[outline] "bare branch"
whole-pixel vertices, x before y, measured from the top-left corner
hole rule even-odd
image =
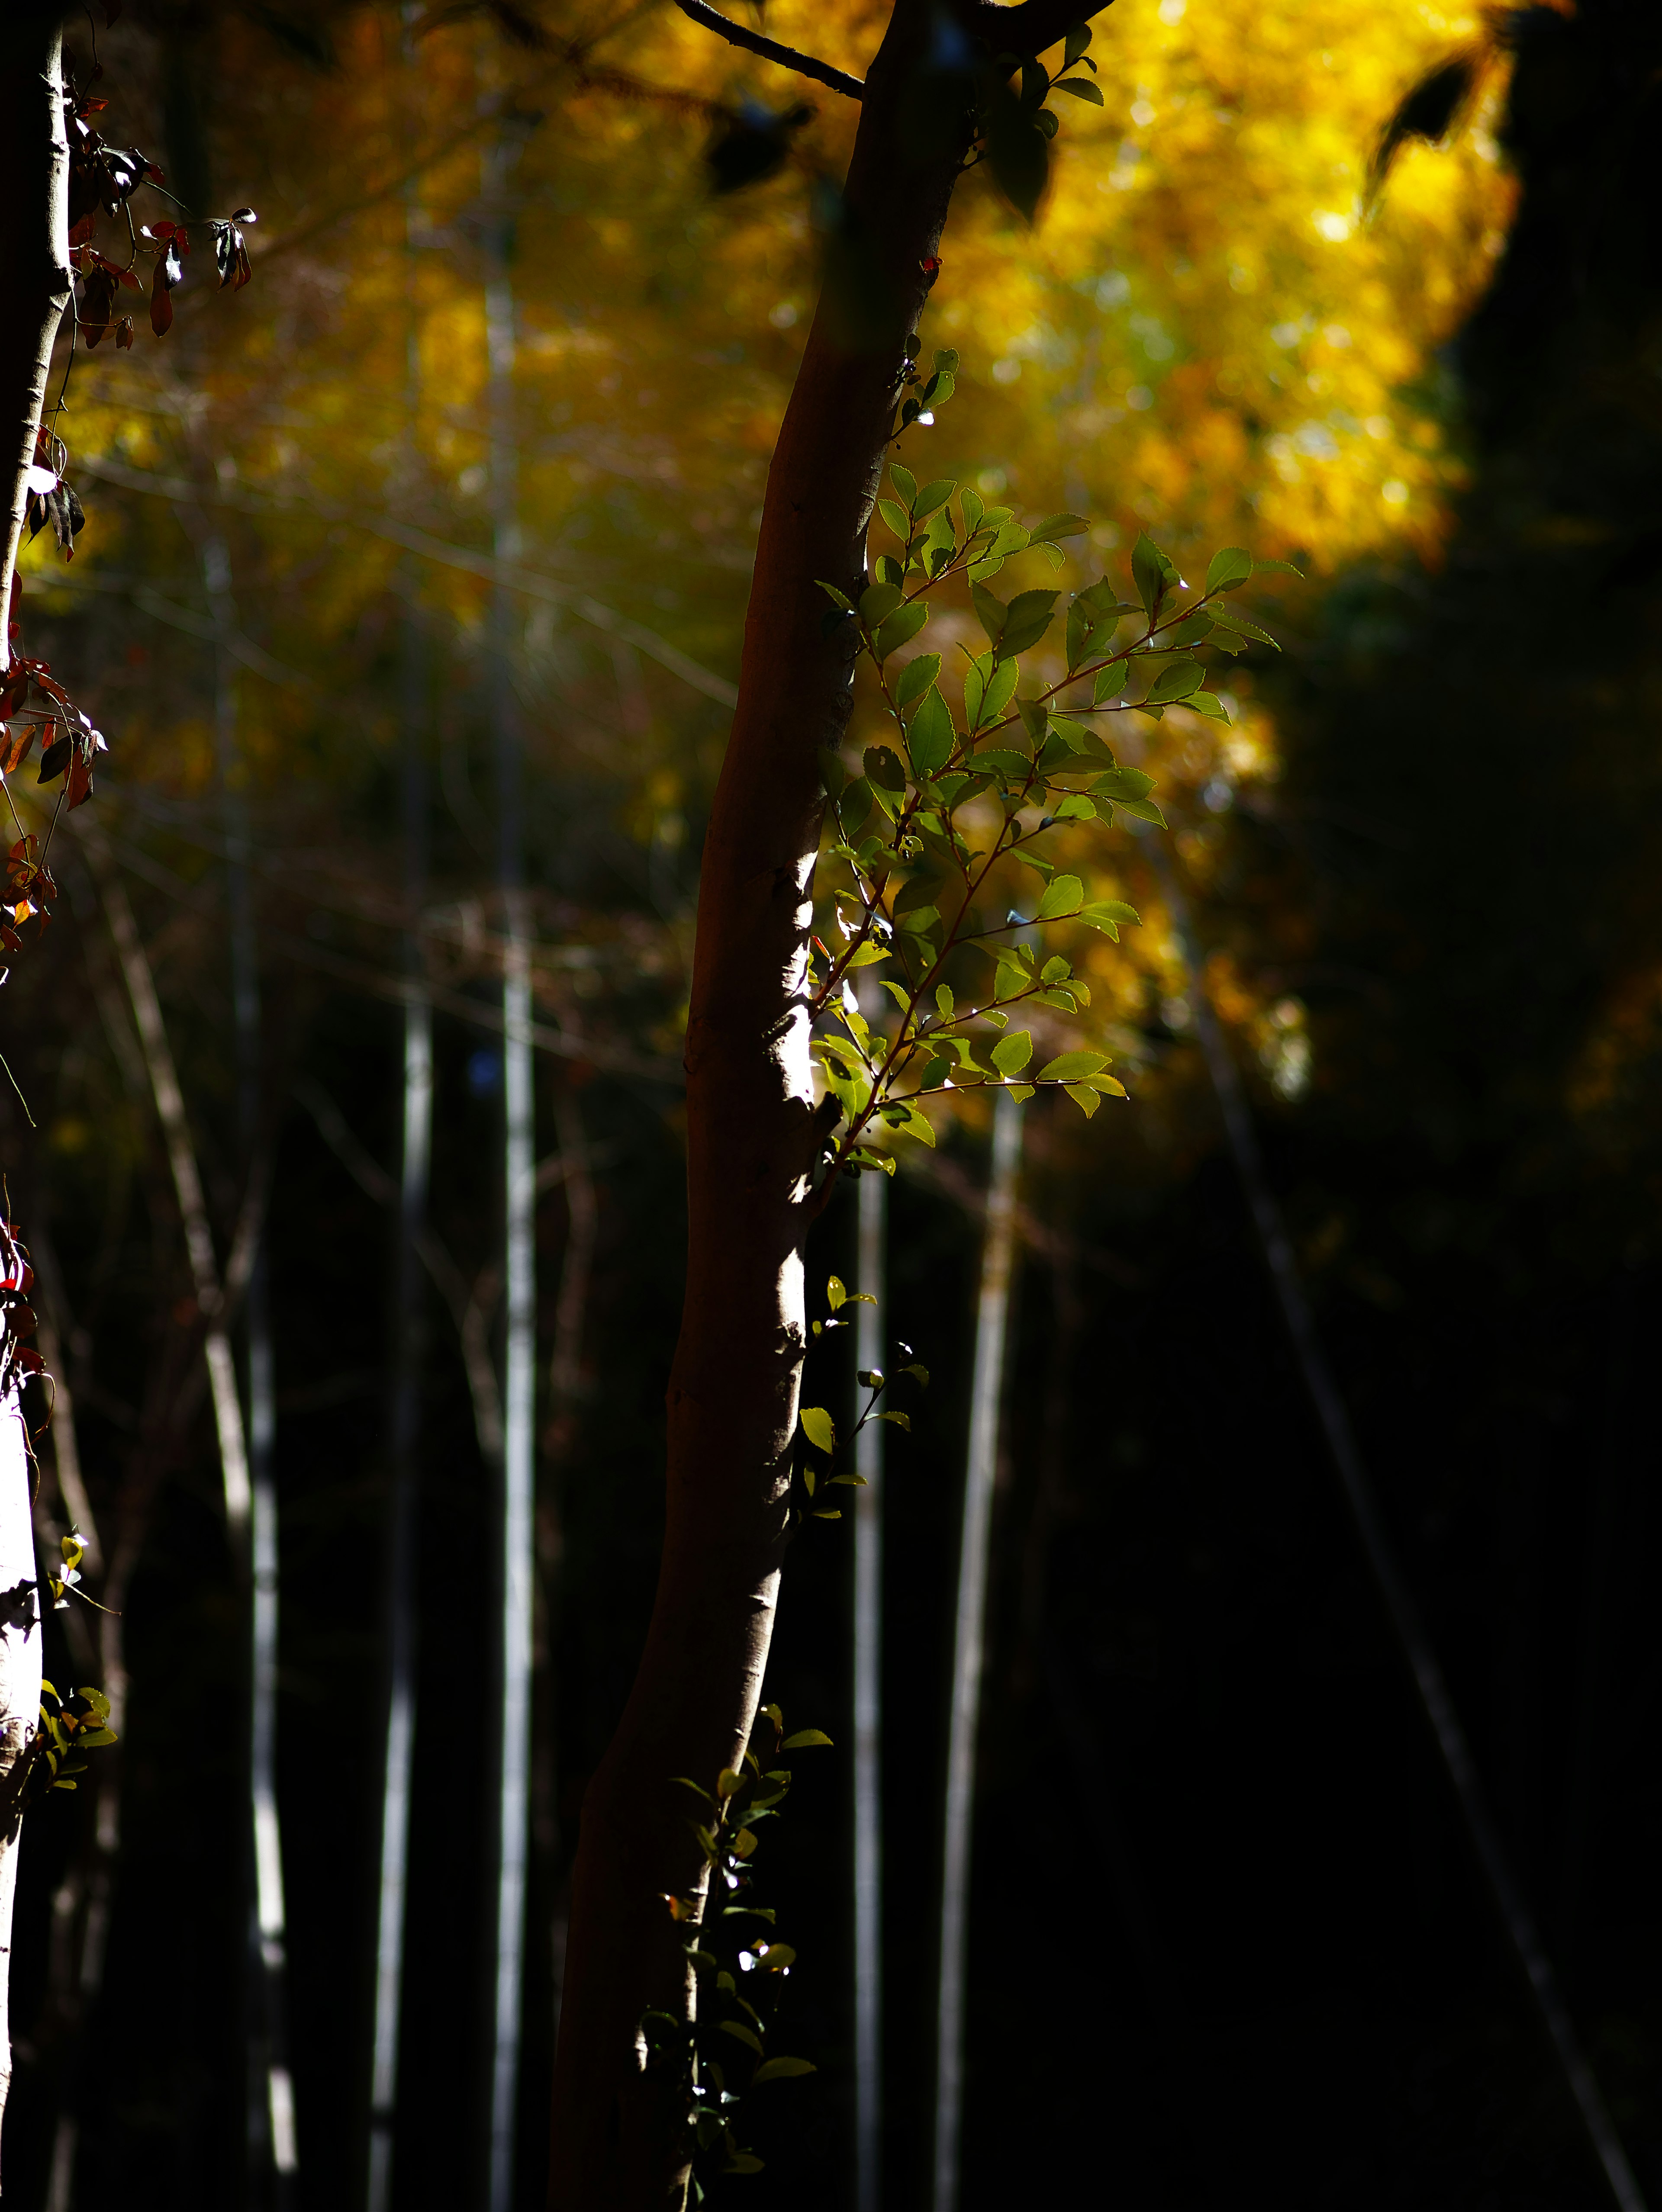
[[[704,0],[675,0],[675,4],[691,20],[735,46],[740,47],[857,101],[863,98],[863,82],[825,63],[730,21]]]

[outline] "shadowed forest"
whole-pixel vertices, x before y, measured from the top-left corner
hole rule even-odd
[[[65,67],[169,191],[131,204],[142,223],[255,210],[247,285],[219,289],[199,222],[159,337],[143,290],[77,294],[82,329],[56,420],[83,510],[67,562],[50,519],[28,544],[14,613],[108,741],[85,807],[6,777],[63,887],[52,927],[21,924],[1,1001],[0,1149],[42,1352],[37,1540],[79,1530],[82,1583],[45,1611],[47,1676],[100,1685],[120,1710],[75,1794],[31,1808],[18,1850],[7,2199],[46,2212],[538,2206],[583,1793],[612,1738],[653,1607],[664,1528],[665,1395],[685,1266],[686,1109],[681,1068],[705,827],[732,718],[766,472],[825,271],[858,106],[667,6],[222,6],[151,0],[66,22]],[[959,365],[895,453],[1028,522],[1074,513],[1057,587],[1132,599],[1146,531],[1190,577],[1239,544],[1275,570],[1240,596],[1252,631],[1216,681],[1223,720],[1179,702],[1111,738],[1168,827],[1120,815],[1087,850],[1091,896],[1129,902],[1141,924],[1068,939],[1090,1008],[1041,1024],[1042,1048],[1111,1052],[1128,1097],[1024,1105],[975,1757],[959,2180],[962,2212],[1042,2193],[1145,2212],[1599,2212],[1615,2202],[1420,1707],[1227,1134],[1206,1037],[1215,1018],[1386,1536],[1441,1666],[1507,1859],[1641,2195],[1662,2203],[1662,1574],[1653,1358],[1662,1322],[1662,15],[1636,0],[1498,13],[1356,0],[1123,0],[1093,21],[1092,85],[1065,106],[1029,223],[989,161],[965,179],[920,324]],[[882,1319],[929,1373],[883,1435],[880,2203],[933,2202],[945,1775],[993,1102],[954,1088],[895,1150]],[[805,1752],[758,1873],[793,1949],[770,2017],[814,2069],[745,2106],[756,2175],[697,2169],[718,2204],[879,2209],[856,2185],[851,1516],[802,1519],[786,1563],[764,1696],[833,1747]],[[499,2003],[504,1475],[515,1421],[533,1487],[523,1950],[507,2180],[489,2179]],[[411,1752],[395,2078],[375,2076],[390,1680],[409,1689]],[[514,1101],[503,976],[523,957],[534,1298],[517,1400],[504,1118]],[[871,0],[727,12],[789,47],[862,72],[890,11]],[[231,1530],[209,1339],[228,1331],[254,1478],[252,1551]],[[807,1253],[808,1313],[861,1280],[856,1223],[871,1170],[833,1194]],[[833,1331],[807,1354],[803,1402],[852,1426],[855,1362]],[[181,1205],[180,1152],[232,1296],[216,1323]],[[411,1168],[412,1053],[430,1039],[430,1170]],[[146,1002],[176,1067],[182,1115],[161,1113]],[[935,620],[936,647],[977,649],[968,599]]]

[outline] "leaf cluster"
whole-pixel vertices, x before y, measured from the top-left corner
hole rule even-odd
[[[1001,599],[990,585],[1011,561],[1033,553],[1059,568],[1064,542],[1087,531],[1084,517],[1058,513],[1030,526],[947,478],[923,484],[897,462],[876,511],[896,550],[879,554],[857,601],[827,582],[828,629],[854,632],[856,658],[870,665],[891,728],[890,741],[866,748],[857,772],[837,748],[821,749],[832,918],[815,940],[809,975],[816,1057],[843,1134],[828,1147],[828,1171],[893,1169],[892,1158],[871,1141],[879,1129],[934,1143],[926,1103],[955,1090],[1002,1088],[1021,1101],[1042,1088],[1062,1089],[1088,1116],[1105,1096],[1125,1096],[1104,1051],[1081,1045],[1034,1065],[1034,1036],[1009,1024],[1016,1010],[1042,1006],[1075,1015],[1089,1005],[1090,991],[1064,953],[1043,954],[1047,933],[1071,921],[1117,938],[1138,915],[1124,901],[1087,897],[1081,875],[1059,870],[1043,848],[1058,829],[1110,827],[1118,817],[1164,828],[1150,775],[1119,762],[1100,731],[1105,718],[1136,711],[1158,720],[1172,704],[1222,723],[1229,719],[1201,657],[1275,641],[1228,599],[1259,569],[1283,568],[1230,546],[1213,556],[1202,590],[1192,593],[1166,553],[1143,534],[1130,556],[1134,599],[1123,599],[1106,577],[1070,596],[1036,586]],[[947,680],[941,653],[928,651],[900,661],[949,587],[965,590],[986,641]],[[1038,883],[997,921],[983,906],[1010,860],[1031,870]],[[1023,690],[1026,659],[1045,646],[1060,620],[1065,667]],[[894,1013],[856,990],[857,972],[877,968]],[[964,984],[959,955],[973,948],[990,964]]]
[[[654,2063],[674,2066],[683,2075],[689,2154],[720,2155],[724,2172],[754,2173],[764,2161],[740,2144],[734,2131],[735,2112],[745,2090],[817,2070],[811,2061],[767,2051],[764,2013],[743,1990],[760,1999],[770,1986],[766,1977],[788,1975],[797,1957],[793,1946],[773,1939],[775,1911],[750,1902],[759,1824],[776,1814],[791,1786],[792,1771],[777,1763],[783,1753],[830,1746],[831,1738],[815,1728],[786,1735],[781,1709],[770,1703],[758,1718],[771,1730],[773,1766],[765,1769],[752,1741],[736,1768],[722,1770],[711,1790],[685,1777],[677,1782],[703,1802],[688,1824],[707,1863],[708,1892],[664,1899],[673,1921],[686,1931],[683,1948],[700,1990],[696,2021],[654,2009],[644,2014],[640,2028]],[[703,2188],[695,2172],[694,2197],[702,2202]]]

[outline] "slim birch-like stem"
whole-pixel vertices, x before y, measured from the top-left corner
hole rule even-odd
[[[1409,1670],[1471,1845],[1587,2136],[1618,2212],[1645,2212],[1645,2200],[1568,2012],[1531,1910],[1512,1870],[1445,1677],[1388,1534],[1373,1484],[1360,1453],[1343,1398],[1325,1359],[1283,1214],[1268,1177],[1244,1088],[1212,1005],[1186,896],[1166,849],[1151,836],[1146,844],[1184,958],[1196,1026],[1233,1156],[1288,1333],[1390,1625]]]
[[[433,1118],[432,1010],[419,929],[428,876],[429,799],[425,757],[425,659],[412,560],[405,560],[399,658],[401,794],[405,921],[401,950],[407,994],[404,1010],[401,1156],[395,1232],[393,1360],[387,1425],[391,1487],[387,1601],[387,1700],[382,1792],[366,2212],[388,2212],[391,2198],[399,2079],[417,1691],[421,1390],[423,1350],[422,1243],[428,1210]],[[403,193],[408,284],[405,333],[405,472],[414,474],[422,392],[420,333],[414,307],[414,262],[421,204],[415,179]],[[401,51],[406,84],[413,82],[413,8],[405,5]]]
[[[490,686],[495,727],[499,885],[503,908],[504,1285],[505,1326],[502,1401],[500,1690],[496,1877],[494,1919],[495,1978],[489,2100],[488,2212],[510,2212],[514,2194],[522,2006],[528,1832],[534,1527],[535,1190],[530,937],[524,881],[522,743],[511,674],[511,599],[504,585],[493,591],[490,620]],[[481,171],[490,264],[485,294],[494,552],[498,561],[514,561],[520,550],[516,453],[514,438],[514,303],[509,269],[513,222],[506,203],[518,147],[499,133],[487,148]]]
[[[276,1779],[276,1717],[279,1626],[279,1562],[275,1471],[275,1395],[267,1265],[262,1243],[250,1226],[247,1300],[251,1594],[250,1778],[254,1887],[250,1943],[260,2003],[251,2026],[248,2136],[251,2176],[256,2186],[269,2157],[277,2212],[289,2203],[298,2160],[292,2075],[288,2063],[286,2012],[286,1915]],[[231,976],[240,1133],[252,1186],[260,1084],[261,1018],[251,880],[250,836],[239,738],[235,660],[228,644],[237,628],[227,546],[216,534],[204,545],[204,573],[215,629],[215,720],[230,926]]]
[[[82,829],[82,843],[92,866],[131,1003],[151,1091],[165,1142],[198,1310],[207,1324],[204,1353],[210,1378],[228,1530],[234,1559],[247,1563],[250,1512],[250,1481],[246,1437],[231,1347],[222,1317],[224,1303],[201,1181],[180,1090],[149,963],[124,888],[99,832]]]
[[[978,1310],[954,1641],[945,1816],[938,2021],[934,2188],[934,2212],[956,2212],[959,2193],[965,2050],[965,2007],[975,1767],[984,1650],[988,1561],[1015,1234],[1016,1186],[1021,1152],[1021,1109],[1007,1091],[1001,1091],[996,1104]]]
[[[882,2083],[882,1881],[881,1729],[883,1423],[870,1419],[857,1433],[855,1469],[866,1486],[855,1492],[854,1542],[853,1703],[855,2078],[855,2164],[857,2212],[879,2212],[881,2195]],[[887,1176],[868,1172],[858,1182],[857,1290],[876,1302],[856,1308],[856,1365],[861,1372],[882,1368],[885,1340]]]

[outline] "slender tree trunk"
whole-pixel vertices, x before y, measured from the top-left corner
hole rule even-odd
[[[9,665],[8,617],[27,497],[27,481],[43,415],[54,341],[72,295],[68,240],[69,149],[63,113],[62,27],[65,9],[50,0],[12,0],[0,21],[0,206],[6,213],[0,232],[0,405],[8,499],[6,535],[0,557],[0,671]]]
[[[864,579],[864,535],[885,461],[907,336],[916,329],[970,130],[967,113],[941,149],[920,159],[914,100],[940,21],[931,0],[898,0],[866,81],[829,283],[823,291],[770,471],[745,635],[740,695],[705,841],[686,1048],[689,1237],[686,1297],[668,1394],[667,1527],[661,1575],[646,1649],[621,1724],[586,1796],[579,1847],[554,2097],[551,2197],[557,2212],[662,2207],[684,2192],[686,2160],[679,2083],[647,2064],[639,2021],[648,2006],[686,2016],[694,1999],[682,1936],[662,1898],[701,1893],[706,1870],[673,1776],[714,1777],[740,1757],[758,1705],[783,1553],[804,1328],[801,1248],[816,1200],[809,1182],[825,1124],[815,1115],[804,987],[822,797],[814,749],[842,741],[849,709],[851,659],[846,640],[825,636],[821,578],[852,592]],[[995,51],[1038,52],[1093,5],[1052,9],[1031,0],[1018,9],[961,5],[953,12]]]
[[[910,169],[895,114],[905,67],[920,42],[926,11],[903,0],[868,81],[846,199],[868,251],[879,337],[857,353],[839,342],[837,303],[821,300],[770,470],[746,625],[740,698],[705,842],[687,1042],[689,1249],[686,1298],[668,1396],[667,1530],[647,1649],[623,1721],[585,1799],[577,1858],[554,2103],[551,2203],[563,2212],[639,2206],[660,2212],[685,2170],[679,2085],[645,2069],[637,2024],[648,2005],[685,2014],[692,2004],[689,1967],[662,1897],[697,1890],[704,1869],[672,1777],[714,1775],[739,1759],[759,1702],[782,1553],[804,1328],[801,1258],[818,1141],[803,989],[821,802],[814,748],[841,742],[851,698],[848,648],[824,636],[819,578],[857,591],[863,574],[863,540],[891,426],[904,340],[920,310],[961,150],[922,173]]]
[[[510,2212],[514,2195],[522,2020],[530,1782],[530,1720],[534,1559],[535,1170],[529,915],[525,890],[522,740],[512,673],[512,602],[507,586],[498,582],[490,604],[489,680],[496,744],[498,876],[502,927],[504,1288],[497,1850],[494,1917],[495,1972],[489,2112],[488,2212]],[[510,272],[514,228],[507,199],[516,165],[517,143],[500,132],[486,149],[483,179],[490,273],[485,289],[494,555],[500,563],[517,560],[520,550],[514,386],[515,305]]]
[[[37,1599],[37,1573],[30,1502],[31,1483],[25,1425],[15,1390],[0,1402],[0,1775],[7,1774],[24,1752],[38,1723],[42,1674],[42,1641]],[[12,1929],[19,1837],[15,1828],[0,1839],[0,2124],[3,2120],[11,2079],[9,1993]]]
[[[0,234],[0,404],[8,502],[6,532],[0,555],[0,671],[9,665],[9,621],[15,572],[54,341],[71,295],[67,234],[69,147],[62,112],[62,8],[21,0],[0,21],[0,204],[6,211]],[[42,1666],[28,1455],[21,1407],[15,1391],[0,1403],[0,1773],[20,1758],[38,1722]],[[9,1988],[18,1838],[16,1830],[0,1839],[0,2124],[3,2121],[11,2079]]]
[[[393,1351],[388,1422],[392,1497],[387,1593],[388,1706],[384,1760],[368,2190],[368,2212],[387,2212],[390,2201],[399,2064],[415,1720],[421,1382],[424,1343],[422,1240],[426,1224],[432,1137],[432,1015],[417,929],[426,889],[428,792],[423,749],[423,640],[416,613],[406,606],[401,653],[402,795],[407,920],[403,951],[407,990],[403,1036],[403,1115],[394,1271]]]
[[[1021,1108],[1004,1091],[997,1096],[978,1307],[956,1612],[945,1810],[939,1974],[934,2198],[934,2212],[957,2212],[965,2058],[968,1917],[976,1762],[984,1656],[989,1553],[1007,1346],[1010,1284],[1015,1249],[1015,1200],[1022,1140]]]
[[[885,1425],[874,1419],[861,1430],[856,1443],[856,1471],[866,1485],[855,1494],[853,1627],[855,2189],[856,2212],[880,2212],[882,2191],[882,1496]],[[886,1334],[886,1257],[888,1177],[868,1172],[858,1183],[858,1291],[876,1302],[856,1308],[856,1368],[865,1373],[883,1367]]]

